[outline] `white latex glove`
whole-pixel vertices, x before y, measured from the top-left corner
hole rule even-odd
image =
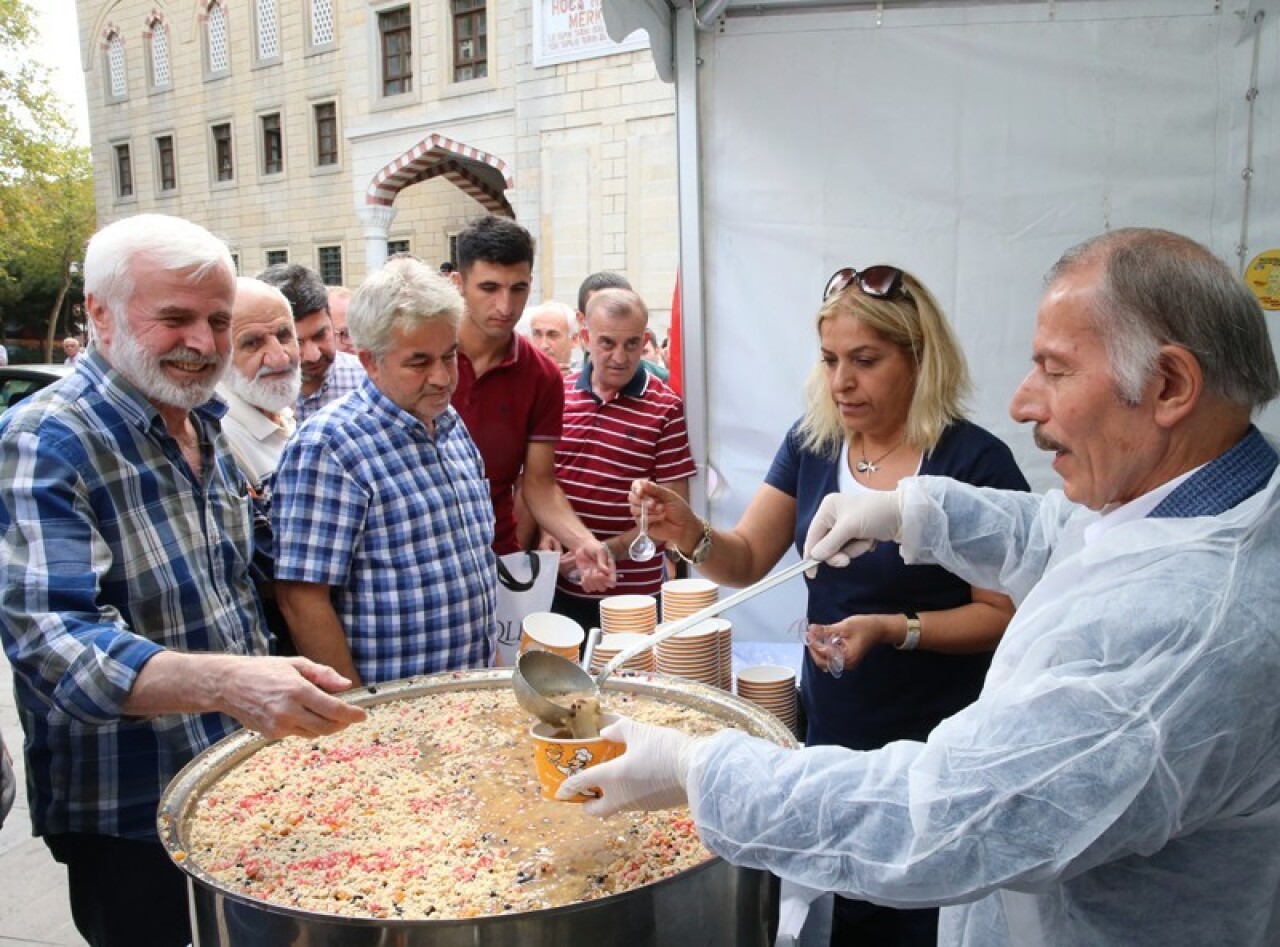
[[[813,902],[823,895],[824,891],[804,886],[783,878],[780,888],[780,901],[778,931],[774,947],[798,944]]]
[[[624,810],[659,810],[687,804],[687,777],[695,739],[677,730],[645,724],[624,717],[601,731],[603,739],[624,744],[627,748],[622,755],[608,762],[580,771],[563,782],[557,794],[558,798],[567,799],[587,790],[598,789],[601,797],[583,803],[586,812],[603,817]]]
[[[898,541],[902,523],[900,494],[897,490],[887,492],[867,491],[856,494],[830,494],[822,501],[807,531],[804,549],[804,557],[817,559],[837,569],[846,566],[852,559],[872,549],[877,541]]]

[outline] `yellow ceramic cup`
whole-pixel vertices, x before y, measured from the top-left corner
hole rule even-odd
[[[549,800],[557,800],[556,792],[567,777],[582,770],[617,757],[625,751],[625,745],[600,738],[588,739],[572,739],[567,731],[541,721],[529,728],[534,743],[535,765],[543,797]],[[564,801],[581,803],[598,796],[593,792],[589,794],[580,793]],[[606,726],[616,721],[619,716],[605,713],[603,720]]]

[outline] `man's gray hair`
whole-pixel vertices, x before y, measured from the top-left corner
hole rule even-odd
[[[607,288],[595,292],[588,302],[584,315],[588,317],[598,311],[609,317],[618,317],[637,313],[643,316],[647,323],[649,316],[647,307],[639,295],[632,290],[619,288]]]
[[[1077,268],[1099,264],[1102,276],[1093,296],[1093,322],[1107,349],[1118,394],[1127,404],[1139,403],[1145,385],[1157,367],[1160,346],[1172,343],[1194,354],[1202,369],[1207,392],[1255,411],[1280,395],[1280,377],[1261,306],[1240,278],[1207,248],[1184,236],[1158,229],[1127,228],[1100,235],[1069,249],[1049,272],[1046,282],[1050,285]]]
[[[89,241],[84,260],[85,293],[99,298],[111,313],[122,314],[135,289],[131,264],[136,257],[146,257],[154,261],[165,271],[189,271],[194,282],[221,265],[234,277],[234,265],[227,245],[204,228],[185,219],[159,214],[140,214],[116,221],[99,230]]]
[[[456,328],[460,324],[464,301],[450,279],[418,260],[404,257],[391,260],[365,280],[352,296],[348,311],[348,330],[357,348],[366,349],[379,359],[385,356],[391,347],[391,334],[397,329],[411,333],[424,323],[444,319]]]

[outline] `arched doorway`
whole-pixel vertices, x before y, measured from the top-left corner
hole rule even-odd
[[[414,184],[438,177],[447,180],[492,213],[514,218],[514,212],[504,193],[514,184],[508,165],[496,156],[434,132],[386,165],[373,178],[365,191],[365,205],[360,211],[366,245],[366,272],[372,272],[382,266],[386,258],[386,241],[395,213],[394,202],[400,191]]]

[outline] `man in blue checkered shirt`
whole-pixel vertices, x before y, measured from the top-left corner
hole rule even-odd
[[[266,658],[267,641],[249,573],[251,526],[246,491],[218,422],[227,407],[213,393],[228,358],[235,277],[227,247],[197,225],[173,217],[142,215],[115,222],[92,238],[85,259],[86,301],[96,340],[71,375],[23,402],[0,419],[0,634],[13,669],[18,714],[24,728],[28,794],[34,831],[67,868],[72,911],[78,930],[93,947],[178,947],[191,941],[184,877],[168,858],[156,835],[156,807],[167,782],[196,754],[242,724],[272,736],[330,733],[365,714],[328,693],[350,686],[339,674],[305,659]]]
[[[312,416],[286,448],[278,467],[273,506],[276,557],[276,595],[299,651],[358,682],[371,683],[444,670],[485,667],[489,661],[496,603],[496,563],[492,550],[494,516],[480,455],[450,401],[457,379],[457,333],[463,302],[451,283],[417,260],[401,257],[368,278],[351,299],[347,325],[368,378],[361,388]]]

